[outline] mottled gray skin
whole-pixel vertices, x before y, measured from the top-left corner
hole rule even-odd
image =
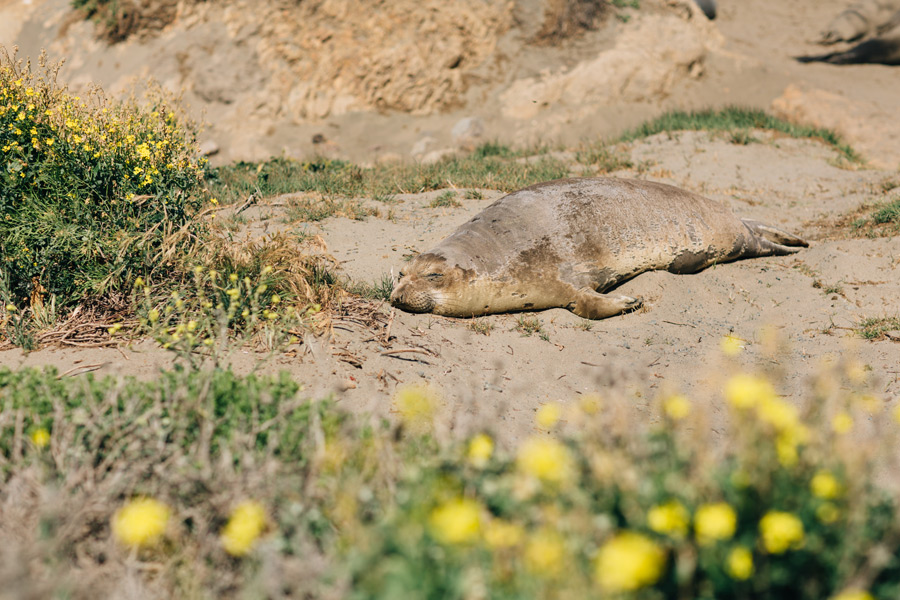
[[[830,44],[855,41],[867,36],[883,33],[894,28],[900,21],[900,0],[859,0],[851,5],[830,22],[818,41],[823,44]]]
[[[640,306],[641,298],[602,293],[645,271],[658,269],[678,273],[694,273],[710,265],[745,258],[792,253],[808,243],[797,237],[753,221],[739,220],[722,204],[662,183],[614,178],[580,178],[545,182],[511,193],[486,208],[434,248],[412,260],[392,294],[391,304],[409,312],[426,312],[455,317],[470,317],[493,313],[563,307],[588,320],[609,317]]]

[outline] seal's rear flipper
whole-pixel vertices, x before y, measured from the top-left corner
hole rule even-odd
[[[639,308],[643,303],[642,298],[635,298],[622,295],[602,294],[587,288],[582,288],[576,294],[575,300],[565,307],[584,319],[601,319],[617,315],[627,311]]]
[[[793,246],[808,247],[808,242],[799,237],[772,226],[750,219],[741,219],[745,226],[758,236],[776,244],[787,246]]]
[[[798,252],[800,247],[808,247],[808,242],[799,237],[772,226],[750,219],[741,219],[742,223],[754,234],[759,244],[759,256],[771,255],[790,254]]]

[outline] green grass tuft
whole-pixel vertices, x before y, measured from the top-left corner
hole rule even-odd
[[[857,328],[857,331],[861,337],[870,340],[876,340],[883,339],[888,331],[900,331],[900,317],[873,317],[867,318],[860,322]]]
[[[771,115],[761,110],[731,106],[718,110],[710,109],[690,112],[680,111],[671,111],[636,128],[625,133],[620,137],[620,141],[631,141],[665,132],[692,130],[733,132],[753,128],[777,131],[794,138],[818,139],[829,145],[839,152],[843,158],[856,163],[862,162],[861,156],[836,133],[830,129],[794,124]]]
[[[900,197],[898,199],[880,206],[872,213],[871,218],[874,223],[879,224],[894,224],[900,227]]]
[[[511,191],[547,180],[567,177],[571,172],[563,162],[550,158],[540,158],[535,161],[521,162],[506,147],[487,144],[468,156],[448,158],[435,164],[391,164],[365,168],[341,160],[317,159],[306,161],[278,158],[259,163],[238,163],[211,170],[207,192],[225,205],[245,200],[252,193],[258,193],[263,197],[292,192],[315,192],[326,198],[383,198],[402,193],[419,193],[452,187],[492,189]],[[298,218],[317,220],[329,215],[313,211],[308,215],[298,215]]]

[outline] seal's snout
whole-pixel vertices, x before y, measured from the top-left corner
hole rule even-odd
[[[402,280],[392,293],[390,300],[391,304],[396,307],[406,311],[419,313],[431,311],[435,305],[434,299],[426,290],[420,289],[412,282],[408,280]]]

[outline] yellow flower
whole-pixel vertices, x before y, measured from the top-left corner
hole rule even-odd
[[[517,466],[520,471],[545,483],[554,484],[564,484],[572,480],[575,474],[575,462],[568,448],[560,442],[552,438],[532,437],[524,442],[520,448],[517,457]]]
[[[44,448],[49,445],[50,441],[50,433],[44,428],[39,428],[32,432],[30,437],[34,445],[38,448]]]
[[[741,409],[748,409],[753,407],[763,400],[777,397],[776,396],[774,389],[770,383],[763,378],[745,374],[738,374],[727,382],[725,392],[726,400],[736,408]]]
[[[708,545],[720,540],[730,539],[736,531],[737,517],[733,508],[728,503],[705,504],[698,508],[695,515],[695,533],[699,544]]]
[[[134,285],[136,287],[142,287],[146,284],[145,283],[142,277],[139,277],[135,280]]]
[[[485,526],[484,533],[484,539],[487,546],[493,549],[507,548],[519,545],[524,537],[524,531],[520,525],[502,520],[496,519],[491,521]]]
[[[394,409],[398,411],[403,422],[406,426],[416,430],[420,430],[430,428],[439,404],[439,396],[436,390],[424,384],[417,384],[399,387],[394,397],[393,404]]]
[[[530,572],[547,577],[558,575],[562,570],[564,565],[565,549],[563,541],[560,535],[550,530],[544,530],[537,533],[528,541],[524,550],[524,563]]]
[[[650,529],[658,533],[666,534],[676,538],[682,538],[687,534],[690,516],[687,510],[681,503],[676,500],[672,500],[664,504],[653,507],[648,513],[647,521]]]
[[[561,410],[559,405],[555,403],[549,403],[541,406],[537,411],[535,419],[538,426],[543,429],[550,429],[554,427],[561,417]]]
[[[217,206],[219,202],[217,198],[211,198],[210,201],[211,204],[215,206],[216,204]]]
[[[797,549],[803,546],[804,540],[804,530],[802,521],[792,513],[777,511],[769,511],[761,520],[759,525],[763,543],[766,551],[772,554],[780,554],[790,549]]]
[[[727,356],[737,356],[744,348],[744,341],[732,334],[728,334],[721,339],[720,344],[721,351]]]
[[[121,544],[131,547],[140,547],[155,544],[164,533],[170,516],[170,509],[164,504],[152,498],[137,498],[128,502],[114,514],[112,521],[112,530],[115,537]]]
[[[690,414],[691,408],[691,403],[685,396],[676,394],[665,399],[663,403],[663,408],[667,416],[674,420],[681,420],[685,418]]]
[[[754,568],[752,551],[742,546],[737,546],[730,551],[726,562],[728,574],[734,579],[739,580],[746,580],[753,574]]]
[[[160,316],[160,315],[158,310],[156,309],[151,309],[148,313],[148,318],[151,324],[157,322]]]
[[[588,394],[581,397],[579,403],[579,407],[581,411],[588,415],[593,415],[598,413],[602,407],[602,400],[597,394]]]
[[[662,574],[665,563],[665,552],[655,543],[643,535],[631,532],[624,532],[611,539],[600,548],[595,564],[595,579],[605,591],[612,592],[633,591],[655,583]]]
[[[881,410],[883,403],[877,396],[870,394],[864,394],[857,399],[865,411],[871,414],[875,414]]]
[[[841,485],[831,473],[824,470],[817,472],[811,480],[810,487],[813,494],[818,497],[824,499],[833,499],[840,495],[841,491]]]
[[[483,433],[475,436],[469,442],[467,454],[468,462],[476,468],[484,468],[487,464],[493,453],[494,447],[494,443],[491,437]]]
[[[840,511],[832,502],[825,502],[816,508],[816,516],[819,521],[825,524],[831,524],[837,521],[840,517]]]
[[[798,409],[773,395],[769,396],[761,397],[757,406],[757,412],[760,420],[769,424],[779,431],[783,431],[796,426],[799,422]]]
[[[775,445],[777,457],[779,462],[783,467],[788,468],[792,467],[796,464],[798,460],[797,443],[791,436],[779,435],[776,440]]]
[[[847,433],[852,429],[854,422],[852,416],[846,412],[841,412],[834,416],[831,422],[832,430],[837,434],[842,435]]]
[[[254,546],[257,540],[264,530],[266,525],[266,517],[264,508],[257,502],[248,500],[240,503],[232,512],[227,523],[220,534],[220,541],[225,551],[233,556],[241,556],[247,554]]]
[[[851,589],[843,591],[829,600],[875,600],[873,596],[867,591],[855,589]]]
[[[446,544],[464,544],[477,540],[481,529],[481,508],[478,503],[470,499],[460,498],[440,505],[431,512],[429,519],[430,530],[433,536],[439,541]]]

